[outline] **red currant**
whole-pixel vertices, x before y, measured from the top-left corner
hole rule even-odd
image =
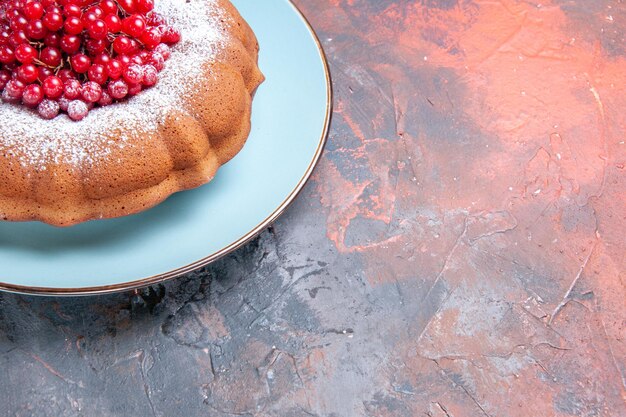
[[[64,86],[64,96],[70,100],[78,98],[80,96],[81,92],[82,85],[78,80],[74,79],[70,79],[65,81]]]
[[[108,84],[108,93],[115,99],[121,99],[125,97],[128,93],[128,87],[127,83],[122,80],[116,80]]]
[[[161,41],[161,34],[159,29],[155,28],[146,29],[140,37],[140,41],[149,49],[152,49],[159,45]]]
[[[181,37],[180,32],[176,29],[173,27],[167,27],[163,32],[161,37],[162,41],[168,44],[174,44],[180,41]]]
[[[26,35],[31,39],[36,40],[41,40],[47,35],[48,31],[41,20],[33,20],[29,22],[27,27],[25,31]]]
[[[85,118],[89,111],[88,106],[82,101],[78,100],[74,100],[69,103],[67,109],[68,116],[75,121],[79,121]]]
[[[80,17],[82,14],[82,9],[76,4],[66,4],[63,9],[64,15],[67,17]]]
[[[2,100],[35,108],[42,118],[51,119],[63,111],[73,120],[82,120],[94,106],[106,106],[137,94],[157,83],[159,75],[171,53],[169,46],[180,41],[181,36],[178,30],[168,25],[163,15],[154,11],[154,0],[0,0],[0,90]]]
[[[57,74],[60,79],[64,82],[71,79],[76,79],[78,74],[74,73],[71,69],[62,69]]]
[[[60,110],[60,106],[58,102],[54,100],[48,99],[43,99],[37,108],[38,114],[43,118],[49,120],[55,118],[59,114]]]
[[[105,106],[112,104],[113,100],[113,99],[107,91],[103,90],[101,94],[101,98],[98,100],[97,104],[104,107]]]
[[[24,64],[28,64],[32,63],[37,56],[37,50],[29,44],[21,44],[16,48],[15,52],[15,56],[17,60]]]
[[[80,18],[76,17],[70,17],[65,21],[64,26],[65,32],[70,35],[77,35],[82,32],[83,28],[83,24]]]
[[[7,70],[0,70],[0,90],[4,89],[4,86],[5,88],[7,82],[11,79],[11,73]]]
[[[39,19],[43,16],[44,8],[42,4],[38,2],[34,1],[29,1],[23,8],[23,12],[26,17],[31,20]]]
[[[137,38],[141,36],[145,30],[146,26],[145,20],[139,15],[132,15],[122,21],[122,31],[127,34],[133,37]]]
[[[146,65],[143,69],[143,75],[142,84],[147,87],[149,87],[153,86],[157,83],[158,79],[158,72],[156,68],[154,66],[150,65]]]
[[[141,65],[135,64],[130,64],[124,71],[122,75],[125,80],[130,84],[137,84],[141,82],[143,78],[143,69]]]
[[[15,62],[16,58],[14,52],[14,51],[11,47],[7,45],[2,45],[4,46],[0,46],[0,63],[7,64],[9,64]]]
[[[25,88],[26,87],[24,83],[16,79],[10,79],[7,83],[3,91],[6,92],[7,96],[12,99],[20,99]]]
[[[118,15],[116,14],[109,14],[104,17],[104,21],[107,27],[108,31],[110,31],[110,33],[117,33],[121,30],[122,26],[122,22]]]
[[[91,64],[91,60],[87,55],[83,54],[78,54],[71,56],[70,61],[72,68],[76,73],[81,74],[87,72]]]
[[[39,60],[45,64],[51,67],[56,67],[60,65],[62,57],[59,49],[52,47],[45,47],[40,54]]]
[[[61,39],[60,43],[60,47],[62,51],[70,55],[77,53],[80,48],[81,44],[81,40],[78,36],[72,35],[64,35]]]
[[[131,39],[125,36],[119,36],[114,40],[113,44],[113,48],[116,53],[122,55],[129,53],[132,49],[132,44]]]
[[[121,8],[128,14],[130,14],[134,13],[136,8],[136,4],[135,0],[118,0],[118,3]]]
[[[106,64],[107,72],[110,78],[114,80],[119,78],[121,76],[124,69],[125,68],[121,62],[117,59],[112,59]]]
[[[15,72],[17,78],[26,84],[34,83],[38,78],[39,74],[37,69],[35,65],[29,64],[19,66]]]
[[[63,81],[57,76],[52,75],[47,77],[44,81],[42,85],[44,93],[48,98],[54,99],[60,97],[64,90]]]
[[[107,81],[108,77],[105,66],[101,64],[92,64],[87,73],[89,80],[95,82],[100,85],[103,85]]]
[[[87,29],[89,36],[93,39],[99,40],[107,38],[107,27],[104,21],[99,19],[91,22],[87,25]]]
[[[94,103],[101,99],[102,91],[101,85],[97,83],[92,81],[88,81],[83,85],[81,93],[83,99],[88,103]]]
[[[117,3],[113,0],[101,0],[99,4],[99,8],[105,13],[103,14],[117,14],[118,10],[118,8]]]
[[[51,68],[39,66],[38,69],[38,76],[37,81],[42,82],[48,77],[54,74],[54,73]]]
[[[44,40],[44,45],[52,47],[59,48],[60,46],[61,35],[55,32],[51,32],[46,35],[46,36]]]
[[[59,13],[53,13],[47,12],[42,21],[44,26],[51,31],[56,31],[60,30],[63,26],[64,21],[62,15]]]
[[[153,10],[154,6],[154,1],[152,0],[136,0],[136,10],[137,12],[145,14]]]
[[[24,90],[22,96],[22,101],[25,105],[35,107],[43,100],[44,96],[43,90],[41,86],[37,84],[29,84]]]

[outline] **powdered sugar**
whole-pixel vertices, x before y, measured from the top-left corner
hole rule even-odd
[[[128,138],[123,136],[113,141],[106,133],[113,127],[122,131],[134,130],[153,131],[156,127],[171,110],[183,108],[185,94],[192,82],[199,77],[202,64],[212,59],[216,52],[224,47],[225,37],[221,12],[217,5],[217,0],[160,0],[155,2],[155,10],[163,14],[171,25],[179,29],[183,40],[173,48],[171,55],[159,77],[157,85],[124,102],[92,110],[84,120],[75,123],[64,114],[52,120],[44,120],[40,116],[20,105],[0,103],[0,152],[17,155],[23,165],[34,166],[44,171],[47,164],[65,162],[79,167],[88,166],[95,160],[106,156],[113,148],[127,146]]]

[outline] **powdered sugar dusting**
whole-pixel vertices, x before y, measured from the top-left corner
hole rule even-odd
[[[171,56],[160,75],[158,84],[125,102],[91,110],[86,118],[79,122],[72,121],[64,114],[52,120],[44,120],[34,112],[23,107],[6,103],[0,103],[0,152],[18,155],[25,166],[35,166],[44,171],[49,163],[68,163],[77,167],[88,166],[95,160],[106,156],[115,148],[125,147],[129,138],[124,136],[112,141],[105,133],[114,127],[124,131],[131,129],[136,133],[138,129],[148,132],[152,131],[172,109],[181,109],[191,82],[200,76],[202,63],[209,61],[225,44],[226,33],[223,29],[221,9],[217,7],[217,0],[160,0],[155,2],[155,10],[163,14],[171,25],[177,27],[182,35],[182,41],[172,49]]]

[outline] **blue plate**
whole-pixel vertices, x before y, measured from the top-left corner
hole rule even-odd
[[[135,288],[169,279],[204,265],[237,248],[259,233],[280,215],[301,189],[311,174],[320,156],[327,136],[331,109],[331,87],[327,65],[319,41],[305,19],[289,0],[233,0],[234,4],[256,33],[261,47],[260,66],[267,79],[258,90],[253,103],[252,132],[243,150],[230,162],[221,168],[213,182],[197,189],[176,194],[160,205],[143,213],[118,219],[94,221],[63,229],[35,222],[25,223],[0,223],[0,289],[15,292],[41,294],[72,295],[105,293]]]

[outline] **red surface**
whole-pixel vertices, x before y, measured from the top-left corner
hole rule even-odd
[[[625,416],[625,316],[626,182],[624,174],[626,151],[626,4],[620,1],[529,2],[525,1],[326,1],[300,2],[322,35],[331,60],[337,103],[330,150],[315,178],[319,196],[328,213],[327,234],[341,253],[360,253],[369,282],[373,286],[396,285],[406,304],[418,305],[410,320],[394,322],[394,309],[381,333],[385,339],[394,339],[390,360],[373,378],[389,392],[390,400],[369,405],[371,415],[496,416]],[[413,387],[405,392],[396,387]]]

